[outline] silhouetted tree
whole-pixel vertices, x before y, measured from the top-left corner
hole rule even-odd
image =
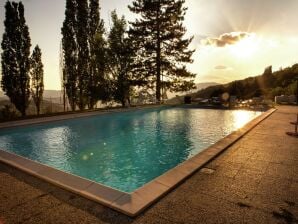
[[[213,97],[221,97],[222,94],[225,93],[225,90],[223,86],[216,86],[216,87],[213,91],[210,96]]]
[[[112,98],[112,83],[111,85],[112,80],[108,72],[108,67],[109,63],[108,58],[107,41],[102,33],[98,33],[96,36],[95,46],[95,50],[96,66],[97,73],[95,77],[96,85],[93,87],[95,87],[94,92],[96,99],[101,101],[103,102],[107,102],[111,100]]]
[[[64,57],[64,79],[66,91],[73,111],[77,105],[81,111],[87,107],[91,109],[95,106],[98,100],[107,100],[107,83],[105,79],[106,55],[106,41],[104,37],[104,24],[102,19],[100,19],[99,6],[99,0],[67,0],[66,4],[65,19],[62,29],[63,39],[62,41]]]
[[[1,55],[2,59],[2,78],[1,85],[3,90],[10,100],[21,113],[24,117],[26,114],[26,109],[29,105],[30,91],[30,76],[29,78],[30,60],[29,61],[30,54],[31,40],[29,34],[29,30],[25,20],[24,13],[24,7],[22,2],[19,3],[7,1],[5,7],[6,11],[4,25],[5,25],[5,29],[1,46],[3,51]]]
[[[242,98],[243,96],[243,94],[242,94],[244,87],[243,89],[243,85],[241,81],[235,81],[231,83],[228,88],[228,93],[232,96],[236,96]]]
[[[89,25],[88,20],[89,16],[88,1],[86,0],[77,0],[77,33],[78,55],[78,87],[77,85],[78,91],[78,106],[80,110],[84,110],[88,102],[88,95],[89,73],[89,52],[88,35]]]
[[[140,16],[135,22],[131,23],[132,27],[130,34],[134,40],[134,45],[138,51],[136,60],[138,63],[134,70],[142,75],[146,75],[148,79],[155,83],[157,101],[160,101],[161,97],[161,89],[163,84],[172,91],[186,91],[194,88],[194,84],[193,80],[195,75],[187,71],[186,64],[193,62],[191,58],[194,51],[187,49],[193,38],[184,38],[186,31],[185,27],[183,25],[184,18],[187,8],[184,6],[185,0],[174,0],[170,1],[162,0],[134,0],[129,9]],[[163,76],[166,80],[163,82]]]
[[[62,44],[64,59],[63,78],[64,82],[63,84],[66,90],[66,94],[72,111],[76,110],[76,104],[78,96],[77,91],[78,69],[77,63],[78,61],[78,48],[76,40],[77,27],[76,16],[77,7],[76,0],[66,0],[65,19],[63,23],[63,26],[61,30],[62,36]]]
[[[43,96],[44,87],[43,78],[44,74],[42,61],[41,59],[42,53],[41,55],[41,50],[38,45],[37,45],[33,51],[30,62],[31,66],[30,72],[31,80],[31,91],[32,97],[36,107],[38,116],[40,113],[40,108]]]
[[[126,32],[127,28],[127,23],[124,17],[119,18],[115,10],[111,14],[112,23],[112,27],[109,34],[108,39],[108,66],[110,74],[113,76],[113,99],[118,102],[120,102],[124,107],[126,101],[130,102],[130,94],[132,86],[136,85],[140,85],[144,83],[142,80],[138,80],[132,71],[134,53],[131,41]]]
[[[249,99],[255,97],[263,96],[267,98],[274,99],[274,96],[278,95],[287,94],[289,95],[296,94],[298,82],[296,77],[298,77],[298,64],[294,64],[293,66],[286,68],[278,70],[280,71],[272,72],[271,66],[266,68],[263,74],[259,76],[254,77],[250,77],[243,80],[231,82],[227,84],[221,86],[221,88],[228,92],[236,95],[237,91],[241,95],[243,99]],[[212,86],[205,89],[200,90],[194,95],[197,97],[208,97],[216,95],[216,91],[220,86]],[[264,81],[267,77],[266,85],[264,85]],[[264,76],[266,77],[264,80]],[[215,92],[215,94],[211,93]]]
[[[264,71],[264,72],[261,78],[260,85],[263,89],[269,88],[273,86],[275,79],[274,81],[274,77],[272,71],[272,66],[268,66]]]
[[[98,0],[90,0],[89,19],[89,34],[88,34],[90,50],[89,72],[88,93],[88,105],[89,109],[93,109],[96,104],[99,100],[105,101],[109,98],[107,95],[108,90],[107,89],[107,84],[105,75],[106,67],[106,41],[104,37],[105,30],[104,27],[104,23],[102,19],[100,19],[100,15],[99,11],[100,9]]]

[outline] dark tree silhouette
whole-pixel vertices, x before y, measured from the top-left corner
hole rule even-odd
[[[72,111],[76,110],[76,104],[78,96],[77,91],[78,69],[77,65],[78,57],[78,48],[76,40],[76,32],[77,34],[76,25],[76,13],[77,9],[76,0],[67,0],[66,3],[65,15],[65,19],[63,23],[63,26],[61,31],[63,36],[62,41],[62,45],[64,58],[63,79],[64,83],[63,84],[66,90],[66,94]]]
[[[89,26],[88,19],[89,15],[88,0],[77,0],[77,33],[78,55],[78,106],[80,110],[84,110],[88,103],[88,94],[89,74],[89,53],[88,34]]]
[[[43,96],[44,87],[43,78],[44,74],[42,61],[41,57],[42,55],[41,50],[38,45],[37,45],[33,51],[30,62],[31,67],[30,71],[31,81],[31,91],[32,97],[36,107],[38,116],[40,113],[40,108]]]
[[[233,81],[228,87],[228,92],[231,96],[235,96],[240,97],[244,94],[242,94],[244,89],[243,86],[243,84],[239,81]]]
[[[138,80],[138,77],[132,72],[133,66],[134,51],[132,47],[132,43],[130,39],[127,35],[127,23],[124,17],[119,18],[115,10],[111,14],[112,23],[112,27],[109,34],[108,39],[108,72],[112,75],[113,79],[113,89],[112,87],[113,94],[113,98],[116,102],[120,102],[124,107],[126,102],[130,102],[131,88],[136,85],[141,85],[144,83],[142,80]]]
[[[260,86],[265,89],[268,88],[273,85],[275,80],[272,72],[272,66],[269,66],[265,69],[260,81]]]
[[[6,12],[4,24],[5,25],[5,29],[1,46],[3,51],[1,55],[2,59],[2,78],[1,85],[3,90],[10,100],[21,113],[24,117],[26,114],[26,110],[29,104],[30,92],[30,79],[29,75],[30,63],[30,54],[31,40],[29,34],[29,30],[25,20],[24,13],[24,7],[22,2],[19,3],[7,1],[5,6]]]
[[[62,44],[64,59],[64,75],[63,79],[65,83],[66,92],[73,111],[77,105],[80,110],[85,109],[87,105],[89,109],[93,109],[99,99],[100,100],[104,101],[108,99],[107,92],[107,84],[105,76],[106,66],[106,42],[104,38],[104,24],[102,19],[100,19],[99,6],[99,0],[67,0],[66,3],[65,18],[62,29],[62,36],[63,34]]]
[[[104,37],[105,30],[104,27],[104,23],[102,19],[100,19],[100,15],[99,11],[100,9],[98,0],[90,0],[89,19],[89,34],[88,34],[90,50],[89,72],[88,89],[88,108],[93,109],[96,104],[99,100],[105,101],[109,98],[107,95],[107,84],[105,75],[106,67],[106,41]]]
[[[262,75],[254,77],[250,77],[245,79],[232,82],[228,83],[224,85],[211,86],[205,89],[199,90],[194,96],[195,98],[202,97],[206,98],[212,96],[217,95],[217,90],[221,89],[225,92],[227,92],[231,95],[235,95],[242,99],[249,99],[254,97],[258,97],[262,96],[269,99],[274,99],[274,96],[283,95],[296,95],[298,87],[298,64],[294,64],[293,66],[282,69],[278,71],[272,72],[272,66],[267,67]]]
[[[166,0],[158,0],[154,1],[150,0],[134,0],[129,9],[140,16],[135,22],[131,23],[132,27],[130,34],[138,51],[137,61],[138,65],[135,70],[142,75],[146,75],[148,79],[155,83],[156,93],[156,100],[161,101],[161,91],[162,87],[166,87],[173,91],[186,91],[194,88],[194,84],[193,80],[195,75],[187,71],[186,65],[193,62],[191,58],[194,51],[187,49],[193,38],[188,39],[184,37],[186,30],[183,24],[185,14],[187,9],[184,5],[185,1],[183,0],[174,0],[170,1]]]

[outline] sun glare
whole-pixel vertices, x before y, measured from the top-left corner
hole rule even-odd
[[[233,110],[234,120],[234,124],[237,129],[243,127],[250,119],[250,117],[248,113],[246,112],[248,111],[239,110],[235,110],[234,112]]]
[[[259,41],[255,34],[251,34],[238,42],[238,43],[235,44],[230,46],[231,53],[238,58],[249,58],[254,56],[254,55],[257,51],[259,47]]]

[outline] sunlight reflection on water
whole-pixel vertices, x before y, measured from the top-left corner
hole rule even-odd
[[[184,108],[166,108],[147,109],[139,111],[118,113],[75,119],[5,130],[0,130],[0,148],[56,168],[127,192],[131,192],[158,176],[205,149],[233,131],[241,127],[261,113],[248,111],[190,109]]]

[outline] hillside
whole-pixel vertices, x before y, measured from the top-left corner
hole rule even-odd
[[[255,97],[263,96],[268,99],[272,99],[278,95],[297,95],[298,69],[298,64],[294,64],[293,66],[278,70],[279,71],[272,72],[272,67],[270,66],[266,68],[263,74],[255,77],[250,77],[243,80],[239,80],[228,83],[229,84],[211,86],[201,90],[193,94],[191,94],[193,98],[207,98],[220,96],[221,94],[226,92],[232,95],[236,96],[240,99],[249,99]]]
[[[193,91],[192,89],[192,93],[196,92],[200,90],[208,87],[211,86],[217,85],[219,83],[211,82],[207,82],[205,83],[198,83],[194,84],[196,85],[196,87]],[[185,91],[184,93],[182,92],[179,93],[173,92],[168,91],[167,94],[168,99],[170,99],[174,98],[178,95],[180,96],[185,95]]]
[[[56,98],[60,98],[61,96],[61,91],[59,90],[44,90],[43,96],[45,99]],[[4,92],[0,91],[0,100],[8,99],[7,96],[4,95]]]

